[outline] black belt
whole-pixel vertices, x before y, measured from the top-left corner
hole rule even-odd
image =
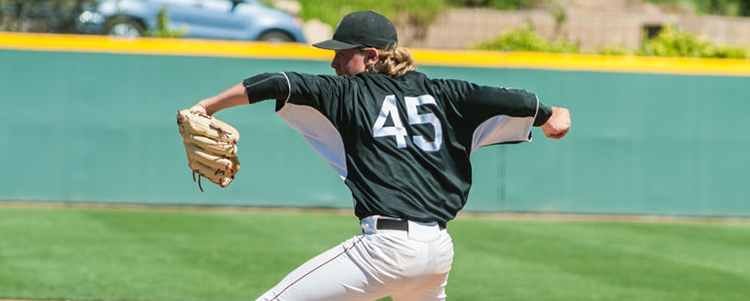
[[[376,228],[379,230],[397,230],[408,231],[408,221],[404,220],[386,219],[378,219]]]
[[[408,231],[408,220],[384,219],[381,218],[377,220],[376,228],[379,230],[395,230]],[[441,230],[445,229],[444,225],[439,227]]]

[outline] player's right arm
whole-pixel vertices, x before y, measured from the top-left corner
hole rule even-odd
[[[473,131],[472,135],[476,136],[479,132],[481,137],[504,137],[514,133],[513,138],[518,140],[514,142],[530,140],[530,131],[532,126],[540,127],[547,138],[558,139],[564,137],[570,129],[570,116],[567,109],[556,107],[548,107],[541,103],[535,94],[523,90],[484,86],[458,80],[433,80],[443,87],[442,91],[447,92],[446,99],[451,99],[456,107],[460,108],[461,118],[466,118],[472,126],[467,129]],[[493,139],[478,143],[479,146],[497,143],[502,143],[502,139]],[[488,127],[497,120],[498,116],[506,116],[505,122],[496,122],[497,126]]]
[[[564,137],[569,131],[571,124],[571,120],[569,110],[565,108],[559,107],[552,107],[552,114],[549,118],[540,128],[544,133],[546,137],[554,139],[560,139]]]

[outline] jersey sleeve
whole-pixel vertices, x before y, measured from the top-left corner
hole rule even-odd
[[[352,93],[352,88],[346,77],[331,76],[325,75],[315,75],[295,73],[285,73],[289,80],[290,88],[288,99],[283,103],[277,101],[277,110],[288,104],[309,106],[316,109],[335,122],[341,117],[342,103],[344,96],[347,92]]]
[[[300,133],[308,144],[322,157],[327,161],[341,178],[345,179],[347,175],[343,142],[339,133],[345,114],[341,113],[346,109],[343,104],[345,91],[352,89],[349,78],[283,72],[283,73],[266,74],[255,76],[244,81],[251,103],[266,99],[276,99],[276,113],[288,124]]]
[[[286,76],[282,73],[263,73],[243,80],[243,85],[247,93],[249,103],[251,104],[270,99],[281,100],[287,99],[289,95],[289,82]]]
[[[469,125],[466,130],[471,132],[464,134],[471,137],[471,152],[482,146],[497,144],[525,142],[531,141],[531,128],[537,124],[537,116],[539,116],[539,122],[544,123],[549,116],[547,107],[541,104],[535,94],[523,90],[483,86],[456,80],[438,80],[438,85],[443,87],[442,92],[445,98],[451,102],[456,111]]]
[[[254,103],[264,100],[272,99],[276,100],[276,112],[280,111],[289,104],[314,108],[335,123],[339,122],[341,117],[342,103],[345,94],[355,92],[356,86],[351,83],[351,78],[338,76],[304,74],[292,72],[282,72],[278,73],[264,73],[246,79],[242,82],[247,92],[249,103]]]

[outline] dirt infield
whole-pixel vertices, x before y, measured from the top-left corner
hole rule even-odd
[[[252,213],[317,214],[352,215],[352,209],[328,208],[307,208],[273,207],[231,206],[166,205],[121,204],[99,203],[55,202],[2,201],[1,201],[0,208],[52,208],[89,210],[158,211],[183,211],[187,212],[194,211],[209,212]],[[740,217],[698,216],[635,215],[597,214],[536,213],[517,213],[513,212],[495,213],[483,213],[462,211],[458,214],[457,219],[484,219],[517,220],[566,221],[594,221],[660,223],[735,223],[745,224],[750,223],[750,218]]]

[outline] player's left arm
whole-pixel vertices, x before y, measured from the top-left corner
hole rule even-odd
[[[231,107],[249,104],[247,93],[244,84],[240,83],[231,87],[228,89],[214,96],[201,100],[192,107],[191,106],[190,111],[211,115],[221,110]]]
[[[277,101],[289,99],[292,95],[290,80],[290,75],[283,73],[262,73],[245,79],[242,83],[235,85],[224,91],[214,96],[201,100],[192,107],[190,111],[195,111],[209,115],[211,115],[221,110],[235,106],[251,104],[270,99],[276,99]],[[308,96],[312,92],[306,91],[300,91],[301,94]]]

